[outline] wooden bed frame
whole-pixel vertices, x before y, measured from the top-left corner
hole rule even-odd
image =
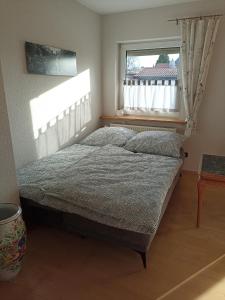
[[[129,248],[140,254],[143,262],[144,268],[147,268],[147,257],[149,248],[154,236],[150,235],[117,228],[102,224],[72,213],[63,212],[46,206],[43,206],[29,199],[21,198],[21,203],[23,211],[23,216],[28,227],[31,224],[43,224],[76,233],[84,237],[91,237],[115,243],[117,245]],[[174,189],[178,181],[181,174],[181,168],[180,168],[166,196],[160,217],[160,221],[163,216]]]

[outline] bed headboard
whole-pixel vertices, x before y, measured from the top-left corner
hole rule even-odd
[[[112,127],[123,127],[131,129],[137,132],[148,131],[168,131],[175,132],[177,131],[176,128],[162,127],[146,126],[135,125],[121,124],[110,123],[109,126]]]

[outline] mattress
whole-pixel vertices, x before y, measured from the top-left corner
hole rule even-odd
[[[76,144],[60,151],[53,155],[31,163],[22,168],[17,171],[17,175],[19,186],[20,196],[27,199],[30,199],[41,205],[56,209],[65,212],[73,213],[96,222],[117,228],[147,234],[154,235],[158,227],[163,210],[165,206],[165,198],[176,175],[182,164],[182,160],[170,157],[130,152],[120,147],[109,145],[100,147]]]

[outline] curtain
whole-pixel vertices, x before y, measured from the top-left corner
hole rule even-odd
[[[124,83],[123,94],[123,98],[124,102],[123,105],[124,109],[127,113],[138,112],[143,112],[160,111],[165,112],[178,111],[177,90],[177,80],[157,80],[125,80]]]
[[[192,132],[196,127],[198,111],[203,98],[206,85],[206,81],[214,45],[219,24],[221,17],[208,17],[206,18],[181,20],[180,24],[182,41],[181,52],[181,65],[182,87],[182,92],[187,120],[186,135],[190,136]]]

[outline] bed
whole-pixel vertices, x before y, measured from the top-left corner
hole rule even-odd
[[[103,144],[95,143],[87,143],[75,144],[45,158],[30,163],[17,171],[21,201],[25,221],[42,223],[61,228],[78,233],[83,236],[89,236],[113,242],[137,251],[141,255],[145,268],[147,264],[147,255],[151,242],[154,237],[173,191],[179,178],[183,160],[179,157],[137,152],[126,146],[135,136],[129,136],[124,145],[113,143],[113,137],[108,135],[108,141]]]

